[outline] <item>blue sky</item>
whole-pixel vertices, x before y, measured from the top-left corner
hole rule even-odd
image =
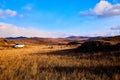
[[[0,37],[20,36],[37,37],[64,37],[72,35],[81,36],[108,36],[119,35],[120,33],[120,0],[38,0],[0,0]]]

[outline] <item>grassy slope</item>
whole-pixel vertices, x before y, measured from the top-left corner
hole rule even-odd
[[[96,40],[100,41],[104,41],[109,42],[113,44],[115,44],[120,43],[120,36],[113,36],[115,37],[110,37],[98,39]]]
[[[3,38],[0,38],[0,49],[2,49],[6,48],[11,47],[11,45],[15,43],[14,41],[10,41]]]
[[[12,40],[19,43],[20,42],[24,43],[28,45],[35,45],[42,44],[46,45],[44,44],[48,45],[55,44],[53,45],[62,44],[68,44],[70,42],[74,41],[81,42],[83,40],[88,40],[86,39],[75,39],[77,38],[72,39],[68,38],[26,38],[22,39]]]
[[[120,64],[120,51],[106,52],[88,53],[83,53],[75,52],[71,46],[55,46],[51,49],[49,45],[48,46],[44,45],[37,45],[35,46],[30,46],[26,48],[16,49],[11,49],[13,48],[2,50],[0,50],[0,80],[31,80],[29,79],[38,80],[120,80],[120,68],[119,70]],[[115,43],[117,39],[111,40]],[[2,44],[4,43],[4,39],[0,40],[3,41]],[[107,39],[106,41],[110,40],[111,39]]]
[[[81,43],[81,41],[85,41],[88,39],[86,38],[83,39],[82,37],[82,39],[78,38],[24,38],[22,39],[17,39],[12,41],[15,41],[17,43],[23,43],[27,45],[32,45],[45,44],[43,45],[47,44],[47,45],[51,44],[49,45],[54,44],[61,44],[59,43],[63,44],[66,44],[73,41],[76,41]],[[105,38],[95,39],[99,41],[104,41],[109,42],[113,44],[120,43],[120,36],[114,36],[116,37],[111,37]]]
[[[29,79],[38,80],[87,80],[91,79],[98,80],[109,80],[113,79],[114,80],[118,80],[120,79],[119,74],[120,76],[120,68],[119,70],[120,64],[120,51],[111,52],[107,52],[101,53],[102,52],[94,53],[88,53],[84,54],[82,53],[78,53],[74,52],[74,50],[70,49],[73,47],[62,46],[62,48],[59,46],[54,46],[53,50],[48,47],[50,46],[46,46],[42,45],[44,46],[35,46],[27,48],[17,49],[12,49],[4,50],[0,51],[0,80],[31,80]]]

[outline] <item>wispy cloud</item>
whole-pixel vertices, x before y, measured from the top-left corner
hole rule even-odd
[[[3,18],[4,16],[4,11],[0,9],[0,18]]]
[[[52,32],[42,31],[34,29],[30,29],[22,27],[19,27],[12,24],[2,23],[0,23],[0,37],[15,37],[19,36],[32,37],[54,37],[52,38],[59,37],[67,37],[69,35],[71,34],[68,34],[60,32]]]
[[[19,17],[22,18],[24,17],[24,14],[20,14]]]
[[[29,15],[31,12],[33,8],[33,4],[30,4],[30,3],[26,5],[21,8],[22,12],[23,13],[19,14],[19,18],[22,18]]]
[[[32,4],[28,4],[23,7],[24,10],[28,10],[28,11],[32,10],[33,6]]]
[[[120,4],[116,4],[112,5],[112,4],[105,0],[101,0],[100,2],[96,4],[96,6],[92,9],[90,9],[86,11],[83,11],[79,12],[83,15],[88,16],[93,16],[104,17],[108,17],[120,15]]]

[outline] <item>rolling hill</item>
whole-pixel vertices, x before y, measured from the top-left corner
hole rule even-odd
[[[103,37],[95,40],[99,41],[110,42],[111,44],[115,44],[120,43],[120,35],[118,36],[107,37]]]
[[[54,45],[67,44],[70,42],[75,41],[79,42],[80,41],[82,40],[69,39],[65,38],[24,38],[22,39],[15,39],[11,41],[15,41],[17,43],[23,43],[29,45],[41,45],[39,44],[48,45]]]
[[[10,47],[14,44],[16,43],[13,41],[2,38],[0,38],[0,49]]]
[[[88,40],[92,41],[90,40],[100,41],[109,42],[113,44],[120,43],[120,36],[106,37],[87,37],[73,36],[69,36],[71,37],[63,38],[41,38],[35,37],[31,38],[23,37],[14,37],[16,38],[11,37],[4,39],[5,38],[0,38],[0,47],[10,46],[11,45],[17,43],[22,43],[26,45],[41,45],[39,44],[46,45],[54,45],[67,44],[71,42],[76,42],[81,43],[85,41],[90,41]]]

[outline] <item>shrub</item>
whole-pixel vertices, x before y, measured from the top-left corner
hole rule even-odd
[[[79,51],[86,52],[90,52],[103,51],[116,50],[119,45],[120,44],[115,45],[111,45],[111,44],[107,42],[95,41],[87,41],[89,42],[84,42],[84,43],[76,49]]]

